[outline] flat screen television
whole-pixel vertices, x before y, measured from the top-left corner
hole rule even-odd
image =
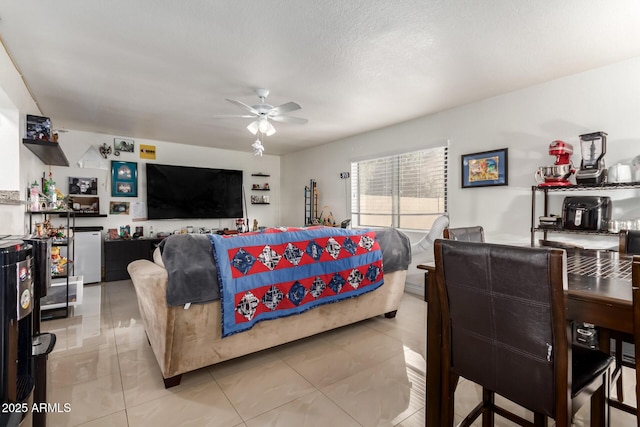
[[[239,170],[216,169],[166,165],[148,163],[146,165],[148,219],[219,218],[243,218],[243,172]]]

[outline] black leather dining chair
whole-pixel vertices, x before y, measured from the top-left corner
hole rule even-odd
[[[485,240],[483,226],[471,226],[469,227],[445,228],[443,232],[443,238],[451,240],[473,242],[484,242]]]
[[[633,336],[634,350],[636,355],[640,355],[640,256],[634,255],[632,265],[632,285],[633,317],[633,324],[634,332]],[[640,375],[640,370],[636,369],[635,375],[636,377],[636,403],[635,414],[638,425],[640,425]]]
[[[459,375],[483,387],[482,401],[459,425],[468,426],[482,413],[482,426],[493,425],[495,413],[519,425],[547,425],[547,417],[554,418],[558,427],[569,426],[576,411],[591,399],[591,425],[608,425],[608,386],[613,357],[601,351],[570,345],[571,327],[565,315],[567,295],[566,254],[562,249],[520,247],[437,239],[435,246],[436,281],[442,311],[442,389],[444,425],[453,425],[455,388]],[[495,404],[495,393],[535,413],[533,423]]]
[[[624,402],[622,367],[625,366],[635,368],[635,363],[625,363],[623,356],[623,343],[628,343],[633,344],[635,338],[631,335],[616,331],[610,331],[610,337],[614,343],[616,367],[613,376],[616,380],[616,392],[618,402]],[[640,255],[640,230],[621,230],[619,233],[619,242],[618,251],[620,254],[635,255]]]
[[[640,230],[621,230],[619,233],[619,252],[621,253],[635,255],[640,255]]]

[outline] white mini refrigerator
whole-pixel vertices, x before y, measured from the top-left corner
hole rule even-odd
[[[74,275],[80,276],[84,276],[84,284],[101,282],[102,237],[100,229],[103,227],[76,227],[74,230],[74,237],[73,241],[74,245]],[[91,231],[86,230],[91,229]]]

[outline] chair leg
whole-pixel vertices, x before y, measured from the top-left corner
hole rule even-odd
[[[618,379],[616,383],[617,395],[617,400],[622,403],[624,399],[623,396],[622,361],[622,339],[617,336],[615,344],[615,368],[617,372],[619,369],[619,374]]]
[[[605,389],[607,386],[608,375],[603,380],[603,385],[592,395],[591,400],[590,426],[604,427],[608,426],[608,409],[604,407],[607,406],[605,401],[606,399],[605,394]]]
[[[636,416],[638,427],[640,427],[640,403],[639,392],[640,376],[640,372],[637,368],[636,371],[636,385],[635,389],[636,393]],[[636,365],[637,367],[637,363],[636,361]],[[635,347],[638,348],[638,346]]]
[[[442,386],[441,416],[443,426],[453,426],[454,420],[454,409],[455,391],[457,384],[457,375],[450,371],[444,368],[442,374],[443,383]]]
[[[493,408],[495,403],[495,397],[494,392],[487,389],[483,388],[482,396],[484,405],[486,408],[482,415],[482,427],[490,427],[494,426],[494,412]]]
[[[534,413],[534,426],[539,427],[547,427],[548,425],[548,421],[547,417],[543,414],[539,413],[535,412],[537,413]]]

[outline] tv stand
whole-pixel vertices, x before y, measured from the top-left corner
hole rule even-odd
[[[125,280],[130,278],[127,269],[128,264],[134,260],[143,259],[152,260],[154,250],[162,239],[158,238],[153,239],[142,238],[144,239],[135,239],[127,240],[123,239],[113,240],[104,240],[104,276],[103,281],[107,282],[110,281]]]

